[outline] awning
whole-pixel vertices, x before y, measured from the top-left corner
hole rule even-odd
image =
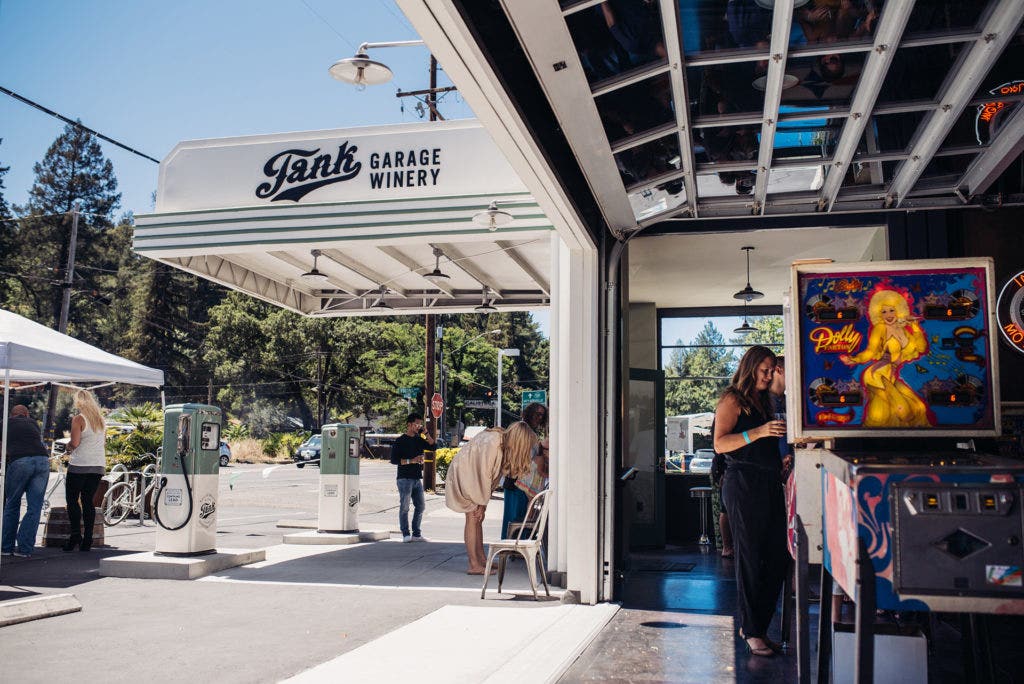
[[[133,248],[141,254],[300,313],[312,315],[369,315],[432,311],[467,312],[485,301],[502,310],[526,310],[549,305],[552,225],[482,127],[472,120],[192,141],[179,144],[161,164],[156,213],[137,216]],[[492,203],[509,218],[490,227],[481,215]],[[426,277],[436,268],[448,278]]]
[[[115,382],[158,387],[164,383],[163,371],[147,367],[110,353],[6,310],[0,309],[0,382],[9,373],[10,382],[90,382],[94,381]]]

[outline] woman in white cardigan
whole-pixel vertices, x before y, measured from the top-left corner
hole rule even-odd
[[[445,481],[446,506],[454,511],[464,513],[466,517],[464,535],[469,564],[467,575],[483,575],[487,559],[484,552],[482,522],[492,493],[504,476],[517,478],[529,471],[531,455],[538,441],[536,434],[526,423],[521,421],[514,424],[505,432],[500,428],[492,428],[480,433],[458,451],[450,464]]]
[[[70,529],[69,538],[62,551],[69,552],[78,549],[83,552],[91,550],[95,512],[93,499],[100,481],[106,470],[105,451],[105,423],[99,406],[93,394],[86,390],[78,390],[74,398],[74,405],[78,412],[71,421],[71,435],[68,447],[70,455],[65,490]],[[84,518],[84,534],[81,526]]]

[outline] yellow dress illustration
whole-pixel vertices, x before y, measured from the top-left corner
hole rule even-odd
[[[911,317],[907,301],[900,293],[893,290],[880,290],[871,297],[868,314],[872,325],[865,350],[855,355],[840,355],[840,361],[850,366],[869,363],[863,372],[861,380],[867,392],[867,401],[863,422],[863,427],[907,428],[930,427],[927,408],[923,400],[899,377],[900,369],[905,363],[920,358],[927,350],[927,339],[917,319]]]

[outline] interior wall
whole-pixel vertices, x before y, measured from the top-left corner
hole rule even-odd
[[[951,238],[959,256],[971,257],[984,256],[993,256],[996,291],[996,296],[1008,280],[1014,275],[1024,270],[1024,209],[1001,209],[992,212],[980,211],[961,212],[951,232]],[[999,350],[1000,394],[1002,401],[1024,401],[1024,355],[1009,346],[1000,334],[998,346]]]
[[[652,369],[658,369],[658,358],[657,309],[655,304],[650,302],[629,303],[628,322],[629,368]]]

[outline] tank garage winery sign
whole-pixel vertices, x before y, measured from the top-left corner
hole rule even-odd
[[[157,199],[157,212],[323,203],[334,203],[474,195],[526,191],[524,186],[485,131],[476,121],[454,121],[193,141],[180,143],[161,164],[160,192]]]

